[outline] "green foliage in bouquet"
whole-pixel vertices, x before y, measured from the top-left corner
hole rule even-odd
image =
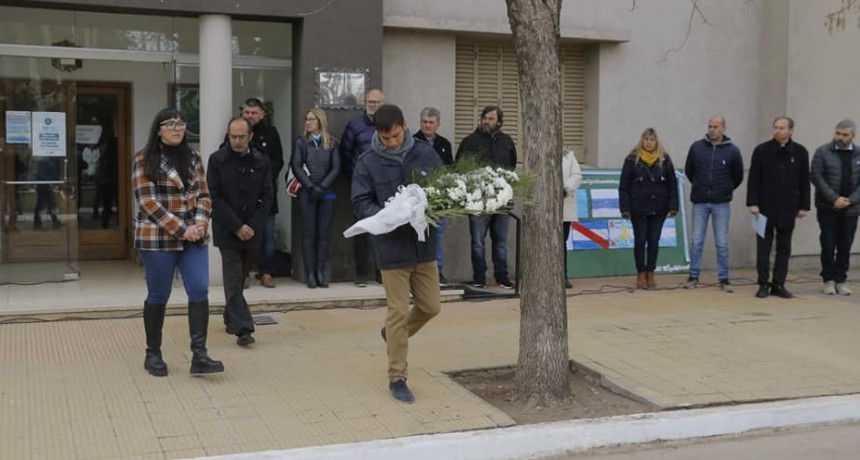
[[[500,214],[509,211],[516,203],[527,204],[530,198],[532,185],[536,182],[537,176],[529,174],[521,174],[501,168],[489,166],[483,163],[474,155],[467,154],[454,163],[440,167],[425,176],[413,175],[412,181],[418,185],[425,191],[428,203],[426,216],[433,224],[443,218],[470,215]]]

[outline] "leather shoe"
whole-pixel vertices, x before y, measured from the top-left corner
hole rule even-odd
[[[273,288],[275,287],[275,283],[272,276],[268,274],[265,274],[261,276],[260,280],[260,284],[265,287],[268,288]]]
[[[387,343],[387,337],[386,328],[383,326],[380,332],[381,338],[382,336],[383,341]]]
[[[780,298],[789,299],[793,298],[793,294],[792,294],[782,285],[773,285],[770,294],[780,297]]]
[[[240,335],[237,337],[237,344],[241,346],[247,346],[252,344],[256,341],[253,336],[249,333],[245,333]]]
[[[755,295],[755,297],[760,298],[764,298],[768,297],[769,293],[769,288],[767,284],[761,284]]]

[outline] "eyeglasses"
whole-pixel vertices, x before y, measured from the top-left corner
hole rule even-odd
[[[179,121],[171,120],[167,120],[160,123],[160,125],[169,129],[176,130],[183,130],[187,128],[187,123]]]

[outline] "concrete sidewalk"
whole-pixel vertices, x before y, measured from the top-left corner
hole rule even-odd
[[[499,300],[475,303],[445,303],[442,314],[411,341],[410,382],[419,403],[403,406],[387,394],[385,347],[378,334],[385,309],[348,309],[271,313],[280,324],[258,327],[258,343],[248,349],[238,347],[213,315],[210,330],[210,353],[226,365],[225,374],[190,378],[187,323],[183,317],[171,316],[166,320],[164,353],[171,372],[167,378],[151,378],[142,368],[144,342],[141,319],[37,323],[0,326],[0,458],[177,458],[279,449],[506,426],[514,422],[446,378],[444,371],[510,365],[516,361],[518,341],[518,300]],[[629,293],[625,290],[569,297],[572,359],[600,374],[619,389],[667,408],[860,392],[860,336],[855,331],[860,319],[857,297],[826,297],[816,294],[821,283],[791,284],[798,299],[754,299],[754,286],[739,287],[732,295],[713,287]],[[578,281],[574,292],[616,283],[620,280]],[[680,283],[682,276],[658,277],[663,287]]]

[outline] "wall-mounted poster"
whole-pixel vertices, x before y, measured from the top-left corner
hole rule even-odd
[[[32,155],[44,157],[66,157],[66,114],[63,112],[32,112]]]
[[[27,111],[6,111],[6,143],[11,144],[30,144],[32,139],[31,122],[31,112]]]

